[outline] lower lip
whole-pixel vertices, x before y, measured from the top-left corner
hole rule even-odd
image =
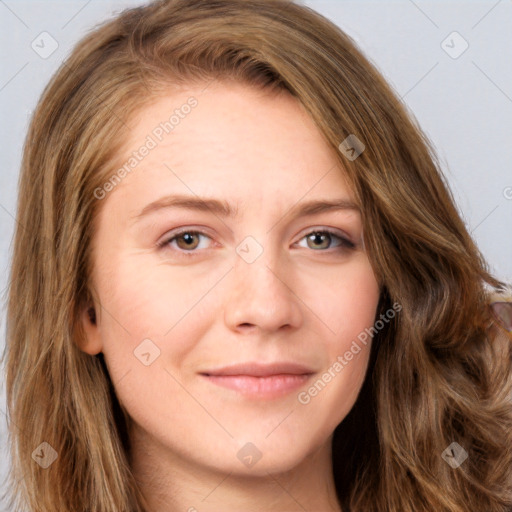
[[[297,389],[306,383],[310,378],[312,374],[293,375],[289,374],[283,374],[264,377],[259,377],[243,375],[227,376],[221,376],[205,375],[201,375],[210,381],[210,382],[219,386],[235,390],[246,396],[268,399],[285,395]]]

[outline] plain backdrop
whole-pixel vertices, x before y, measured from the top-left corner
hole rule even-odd
[[[512,0],[466,1],[427,1],[415,0],[379,1],[311,0],[302,2],[325,15],[352,36],[401,97],[433,143],[461,213],[469,229],[497,277],[512,282],[512,29]],[[0,0],[0,45],[1,59],[0,82],[0,138],[2,150],[0,154],[0,292],[2,296],[0,311],[0,351],[5,345],[5,292],[8,278],[11,244],[15,223],[17,184],[22,147],[31,114],[45,85],[78,40],[95,25],[123,9],[145,3],[137,0],[123,1],[78,0],[45,1]],[[9,464],[5,420],[4,372],[0,370],[0,480],[4,478]]]

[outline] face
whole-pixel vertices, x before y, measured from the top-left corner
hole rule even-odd
[[[90,354],[102,352],[119,399],[133,422],[133,432],[162,457],[179,458],[201,466],[230,472],[258,474],[289,469],[329,441],[335,428],[352,408],[364,379],[370,348],[356,338],[374,323],[380,290],[364,249],[361,216],[338,160],[300,104],[289,94],[271,95],[240,84],[217,83],[209,86],[170,91],[138,114],[120,161],[130,162],[119,180],[97,192],[100,210],[93,242],[93,286],[97,294],[95,325],[84,312],[85,340],[81,349]]]

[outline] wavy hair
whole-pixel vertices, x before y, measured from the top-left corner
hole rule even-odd
[[[511,335],[492,319],[488,289],[502,289],[505,285],[492,275],[459,214],[430,143],[398,97],[345,32],[311,9],[288,0],[166,0],[127,10],[92,31],[80,41],[46,87],[31,121],[23,153],[12,265],[8,292],[6,362],[9,432],[12,456],[10,498],[11,510],[114,512],[149,512],[130,468],[127,415],[120,405],[101,354],[93,357],[79,350],[77,341],[84,337],[79,315],[92,296],[89,282],[94,222],[102,203],[93,192],[114,175],[120,150],[136,113],[150,101],[169,90],[169,86],[233,79],[250,87],[287,91],[300,101],[336,154],[361,208],[367,253],[382,290],[379,313],[400,303],[401,313],[374,337],[367,376],[353,409],[334,431],[332,456],[337,495],[344,512],[419,512],[512,511]],[[352,133],[366,145],[363,153],[352,161],[337,148]],[[45,441],[59,454],[46,470],[34,462],[33,453]],[[457,469],[446,462],[442,453],[455,441],[469,456]]]

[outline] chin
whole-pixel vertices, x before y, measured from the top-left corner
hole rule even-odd
[[[290,471],[302,463],[309,453],[305,450],[302,451],[290,449],[290,444],[285,442],[280,442],[275,446],[271,443],[266,442],[266,446],[259,445],[256,443],[245,442],[243,443],[238,443],[233,453],[233,457],[232,461],[222,460],[226,463],[225,471],[240,476],[268,477],[268,474],[277,474]],[[214,460],[219,464],[219,457],[215,457]]]

